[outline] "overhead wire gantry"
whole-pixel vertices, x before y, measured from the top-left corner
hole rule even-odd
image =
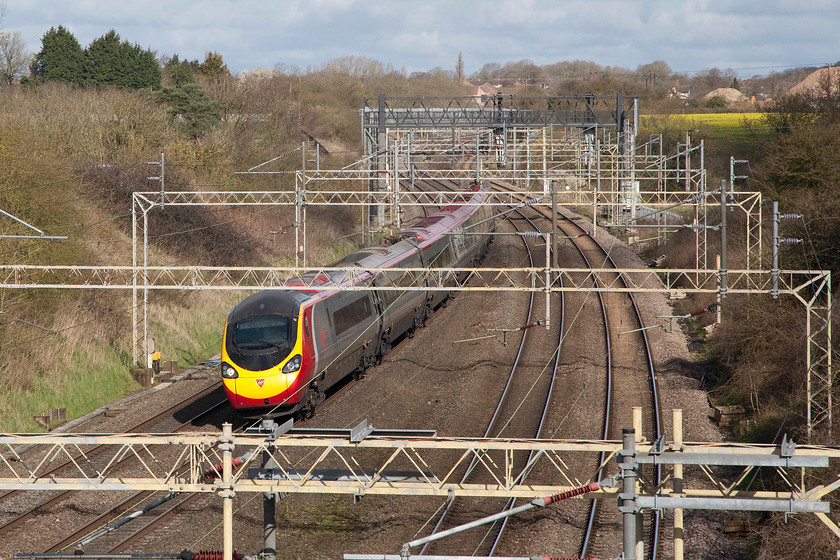
[[[499,206],[519,205],[523,198],[548,206],[553,192],[557,205],[590,210],[593,232],[599,224],[625,228],[631,241],[639,238],[633,229],[642,220],[657,226],[657,239],[678,219],[687,218],[696,233],[695,269],[622,270],[631,288],[591,283],[602,274],[596,270],[573,270],[549,266],[529,269],[516,281],[512,269],[406,270],[405,275],[423,279],[423,285],[403,289],[449,290],[456,275],[468,280],[454,283],[454,290],[538,290],[549,294],[566,289],[654,291],[664,293],[726,293],[773,293],[773,275],[762,252],[762,194],[735,190],[730,177],[729,193],[707,189],[702,144],[692,145],[689,132],[675,153],[665,154],[660,136],[637,145],[638,99],[617,94],[614,99],[587,95],[563,97],[417,98],[379,98],[366,101],[360,114],[366,155],[357,163],[339,170],[307,169],[306,145],[281,155],[285,157],[301,151],[301,169],[295,173],[295,187],[274,191],[135,192],[132,198],[132,266],[0,266],[0,288],[130,289],[133,301],[132,359],[141,364],[149,354],[149,290],[247,290],[276,288],[287,279],[312,268],[306,257],[306,209],[313,206],[356,206],[366,212],[365,233],[400,227],[402,209],[411,205],[446,206],[465,193],[440,191],[419,193],[408,188],[419,178],[466,182],[489,179],[502,180],[519,188],[519,193],[491,192],[488,204]],[[173,206],[287,206],[295,208],[295,267],[247,267],[149,266],[149,213]],[[780,278],[779,294],[795,296],[807,309],[808,430],[832,420],[831,287],[829,271],[781,271],[774,277]],[[724,206],[744,214],[747,267],[743,270],[725,270],[725,265],[708,263],[709,208],[719,205],[722,194],[728,194]],[[242,173],[272,173],[262,163]],[[331,270],[336,279],[358,270]],[[666,210],[679,205],[680,216]],[[340,183],[347,191],[329,188]],[[651,281],[636,283],[634,277]]]

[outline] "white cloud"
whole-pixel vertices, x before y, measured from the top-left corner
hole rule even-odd
[[[287,0],[279,3],[254,0],[148,0],[141,2],[114,2],[110,0],[76,0],[72,2],[32,0],[9,5],[5,22],[7,31],[21,30],[30,50],[40,50],[40,39],[51,26],[65,25],[84,46],[113,28],[124,39],[164,54],[203,59],[206,51],[219,51],[234,71],[283,63],[300,67],[323,64],[333,58],[350,54],[372,58],[414,71],[452,67],[459,51],[463,53],[469,73],[488,62],[502,63],[529,58],[538,64],[577,59],[591,60],[599,64],[631,68],[656,60],[664,60],[675,70],[699,70],[712,67],[790,66],[838,61],[834,27],[840,19],[840,1],[816,0],[801,5],[785,0],[563,0],[487,0],[480,2],[433,0],[422,2],[399,0]]]

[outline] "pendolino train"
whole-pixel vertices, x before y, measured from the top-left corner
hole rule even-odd
[[[327,389],[350,374],[362,372],[380,360],[396,341],[422,324],[450,294],[439,290],[376,290],[375,287],[404,286],[426,276],[401,273],[399,268],[468,268],[478,263],[486,253],[494,226],[489,206],[479,204],[488,197],[488,186],[473,185],[470,193],[374,246],[361,249],[331,266],[365,269],[394,269],[378,274],[361,274],[339,284],[342,288],[362,284],[375,288],[371,290],[313,290],[280,288],[262,291],[245,298],[230,312],[224,328],[221,373],[228,398],[233,407],[244,416],[310,414],[325,397]],[[315,286],[336,283],[319,272],[310,272],[284,286]],[[348,276],[342,272],[336,272],[336,278]]]

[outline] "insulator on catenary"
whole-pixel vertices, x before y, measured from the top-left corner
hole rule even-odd
[[[599,560],[598,558],[592,557],[581,558],[577,557],[542,557],[542,560]]]
[[[223,560],[224,556],[223,551],[205,551],[193,552],[186,550],[181,553],[181,558],[184,560]],[[234,552],[232,556],[234,560],[244,560],[244,555]]]
[[[593,481],[587,485],[547,497],[543,498],[545,506],[549,505],[555,502],[563,500],[582,495],[586,493],[598,490],[601,487],[597,481]]]
[[[542,325],[542,320],[538,320],[522,326],[517,330],[523,331],[533,327]]]
[[[685,318],[695,317],[706,313],[716,313],[719,308],[719,304],[713,303],[708,306],[704,308],[694,311],[681,317]]]
[[[222,463],[218,463],[212,467],[205,470],[204,475],[205,478],[212,479],[221,477],[223,471],[223,467]],[[245,461],[245,457],[237,457],[232,459],[232,463],[233,471],[235,471],[243,465]],[[202,560],[210,560],[208,559],[199,559]]]

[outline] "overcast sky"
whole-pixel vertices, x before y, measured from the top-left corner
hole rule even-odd
[[[273,68],[278,64],[306,69],[349,54],[375,59],[411,73],[439,67],[453,71],[460,51],[463,55],[467,76],[486,64],[530,59],[540,66],[564,60],[589,60],[601,65],[632,69],[662,59],[676,72],[692,74],[712,68],[735,69],[741,78],[799,66],[819,66],[840,61],[840,1],[834,0],[572,0],[124,0],[0,0],[6,5],[5,32],[21,31],[29,51],[39,52],[43,34],[59,24],[70,30],[84,47],[113,28],[125,40],[164,55],[203,60],[207,51],[219,51],[233,73],[254,68]]]

